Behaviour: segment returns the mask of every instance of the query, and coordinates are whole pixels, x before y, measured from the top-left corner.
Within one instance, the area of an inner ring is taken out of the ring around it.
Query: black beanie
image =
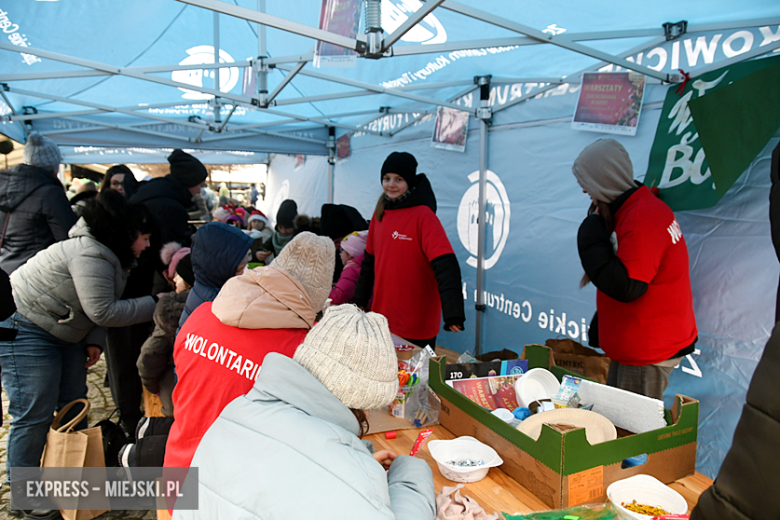
[[[351,206],[326,203],[321,207],[321,232],[332,239],[342,238],[355,231],[362,231],[368,229],[368,225],[358,210]]]
[[[406,152],[393,152],[387,157],[382,166],[380,180],[387,173],[394,173],[400,176],[406,181],[410,188],[416,186],[416,172],[418,164],[414,156]]]
[[[167,159],[170,164],[170,173],[187,188],[198,186],[204,182],[209,175],[204,165],[196,158],[180,149],[175,149]]]
[[[294,220],[298,213],[297,210],[297,205],[295,201],[290,199],[286,199],[281,204],[276,216],[276,224],[289,228],[294,228]]]
[[[176,272],[186,283],[192,287],[195,282],[195,278],[193,269],[191,261],[191,254],[189,253],[183,257],[179,260],[176,266]]]

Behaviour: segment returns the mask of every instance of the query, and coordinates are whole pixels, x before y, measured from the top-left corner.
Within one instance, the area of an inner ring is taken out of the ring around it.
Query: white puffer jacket
[[[44,330],[61,340],[73,343],[83,340],[88,344],[105,347],[105,332],[101,327],[121,327],[152,320],[155,307],[155,300],[150,296],[127,300],[120,300],[127,278],[127,273],[114,253],[90,234],[86,223],[82,217],[70,231],[68,240],[56,243],[41,251],[11,274],[14,299],[18,312]]]

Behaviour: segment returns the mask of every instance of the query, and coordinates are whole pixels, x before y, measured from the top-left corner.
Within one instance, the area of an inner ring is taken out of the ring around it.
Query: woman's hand
[[[392,463],[398,455],[391,450],[380,450],[382,451],[374,452],[373,456],[377,462],[378,462],[383,466],[385,470],[389,470]]]
[[[88,368],[92,366],[99,360],[102,353],[102,350],[98,347],[90,345],[86,347],[87,361],[84,368]]]
[[[262,262],[264,262],[271,253],[270,251],[258,250],[255,253],[255,257],[257,261]]]
[[[447,328],[452,332],[459,332],[463,330],[463,327],[462,327],[458,325],[454,324],[452,325],[451,325]]]

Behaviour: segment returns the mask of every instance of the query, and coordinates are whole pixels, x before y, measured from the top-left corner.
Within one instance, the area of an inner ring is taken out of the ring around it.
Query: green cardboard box
[[[440,397],[442,404],[440,423],[457,436],[471,436],[493,447],[505,461],[500,468],[551,508],[565,508],[585,503],[606,501],[606,489],[613,482],[638,474],[650,474],[666,484],[695,473],[699,404],[697,400],[677,394],[672,410],[666,410],[667,427],[639,434],[620,432],[617,439],[592,446],[588,443],[583,429],[564,432],[545,424],[539,437],[536,441],[494,416],[447,385],[444,380],[445,364],[443,360],[431,360],[430,386]],[[529,368],[549,368],[549,348],[529,344],[524,355],[529,361]],[[622,469],[622,460],[643,454],[648,454],[647,462],[639,466]],[[554,366],[550,370],[560,379],[571,372]]]

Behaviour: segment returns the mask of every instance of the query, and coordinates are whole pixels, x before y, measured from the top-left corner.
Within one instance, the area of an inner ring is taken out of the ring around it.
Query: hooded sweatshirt
[[[10,275],[15,270],[38,252],[58,241],[65,240],[68,236],[68,230],[75,224],[77,217],[73,212],[60,182],[53,173],[37,167],[22,164],[0,172],[0,230],[8,222],[0,253],[0,267]]]
[[[173,393],[174,413],[175,420],[168,439],[164,465],[168,467],[188,467],[201,438],[228,403],[251,389],[259,373],[266,354],[274,351],[291,358],[314,323],[316,315],[304,287],[286,271],[275,266],[267,266],[248,271],[228,281],[213,302],[208,302],[198,307],[177,335],[174,350],[174,358],[178,381]]]
[[[191,259],[195,280],[179,322],[180,329],[191,313],[202,303],[214,300],[225,282],[236,275],[236,271],[243,261],[253,242],[251,238],[238,229],[220,222],[212,222],[200,228],[192,238]]]

